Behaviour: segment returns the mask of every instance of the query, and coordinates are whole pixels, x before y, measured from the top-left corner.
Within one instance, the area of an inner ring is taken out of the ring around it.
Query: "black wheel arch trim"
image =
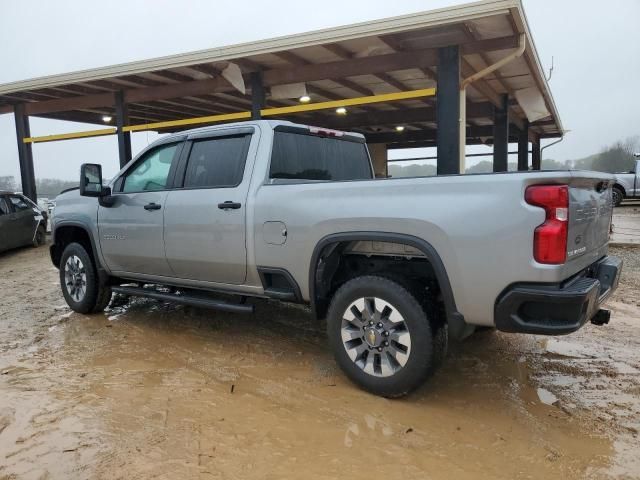
[[[626,189],[621,184],[616,182],[616,183],[613,184],[612,188],[616,188],[622,191],[623,196],[626,196]]]
[[[60,265],[56,265],[54,259],[54,250],[56,247],[56,232],[63,227],[76,227],[84,230],[89,238],[92,250],[91,254],[101,282],[106,282],[109,276],[109,275],[105,268],[103,267],[99,257],[98,250],[96,247],[95,240],[89,228],[83,223],[74,221],[62,221],[55,224],[55,229],[52,229],[52,243],[50,247],[50,254],[52,262],[57,269]],[[63,252],[59,252],[61,257]]]
[[[281,299],[280,296],[272,294],[269,289],[267,283],[268,285],[265,275],[269,274],[282,275],[290,285],[295,302],[299,303],[303,303],[303,299],[299,285],[289,271],[283,268],[260,266],[257,268],[262,284],[266,296],[277,299]]]
[[[327,246],[341,242],[360,241],[371,241],[390,242],[406,244],[420,250],[431,264],[439,284],[444,304],[450,332],[455,338],[459,328],[460,332],[466,327],[463,316],[457,309],[453,292],[446,269],[440,256],[432,245],[423,239],[411,235],[389,232],[357,231],[330,234],[322,238],[315,246],[311,259],[309,270],[309,296],[313,313],[318,317],[316,291],[316,273],[321,254]]]

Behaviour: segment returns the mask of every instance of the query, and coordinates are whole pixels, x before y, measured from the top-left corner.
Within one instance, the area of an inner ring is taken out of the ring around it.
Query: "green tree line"
[[[577,160],[567,160],[543,159],[541,166],[543,170],[564,170],[568,169],[581,170],[592,170],[613,173],[628,172],[634,169],[635,159],[634,154],[640,151],[640,136],[635,136],[602,148],[600,152]],[[407,164],[390,163],[389,168],[389,174],[393,177],[436,176],[436,166],[428,164]],[[465,173],[488,173],[493,171],[493,162],[489,160],[483,160],[465,169]],[[517,170],[517,164],[509,161],[508,170],[512,171]]]
[[[47,178],[37,179],[36,180],[36,189],[39,197],[55,198],[61,191],[78,186],[78,181],[73,181]],[[20,185],[13,176],[0,176],[0,190],[13,191],[19,191],[22,189]]]

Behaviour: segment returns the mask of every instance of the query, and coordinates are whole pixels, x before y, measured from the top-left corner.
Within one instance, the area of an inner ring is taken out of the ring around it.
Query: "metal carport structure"
[[[529,142],[532,146],[532,169],[540,169],[540,139],[562,136],[563,129],[532,38],[520,0],[487,0],[453,7],[278,38],[33,79],[0,85],[0,113],[14,113],[23,191],[30,198],[36,197],[32,143],[112,134],[118,136],[120,165],[124,165],[131,157],[130,133],[143,130],[174,131],[199,125],[267,116],[332,128],[359,131],[367,137],[377,174],[386,175],[388,149],[437,146],[437,174],[454,174],[464,171],[465,144],[494,144],[494,171],[507,171],[508,143],[518,143],[518,170],[529,169]],[[30,137],[29,116],[75,121],[101,125],[101,129],[42,137]]]

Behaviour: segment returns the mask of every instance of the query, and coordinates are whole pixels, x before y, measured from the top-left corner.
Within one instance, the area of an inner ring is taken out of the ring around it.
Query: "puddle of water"
[[[21,366],[6,369],[0,378],[0,387],[2,394],[0,401],[0,478],[23,478],[27,479],[58,478],[87,478],[91,476],[91,466],[100,445],[100,439],[96,437],[98,431],[95,427],[95,411],[88,410],[85,405],[67,400],[63,401],[52,394],[54,383],[59,383],[59,379],[42,377],[42,372],[38,364],[42,357],[41,352],[34,351],[28,360],[21,360]]]
[[[532,337],[494,333],[478,334],[453,350],[442,370],[430,383],[406,399],[392,401],[367,394],[345,380],[329,354],[323,330],[303,308],[283,308],[277,303],[260,302],[255,317],[203,311],[137,300],[99,315],[64,314],[68,320],[52,330],[25,361],[27,369],[0,375],[0,387],[9,394],[0,399],[0,407],[9,406],[22,421],[13,420],[4,428],[22,428],[30,437],[21,451],[15,433],[0,439],[0,475],[25,477],[49,474],[53,478],[182,478],[214,476],[221,478],[288,478],[303,470],[306,478],[368,478],[372,472],[389,479],[404,478],[508,479],[517,478],[582,478],[607,471],[614,453],[614,442],[559,408],[548,408],[550,386],[565,406],[561,388],[581,388],[587,379],[583,368],[573,370],[574,362],[592,363],[591,351],[560,344]],[[557,373],[557,364],[571,369]]]
[[[537,388],[537,393],[539,400],[543,403],[547,405],[554,405],[557,401],[558,403],[558,398],[551,392],[543,388],[538,387],[540,388]]]
[[[85,373],[79,388],[64,384],[59,392],[100,409],[106,453],[96,455],[96,475],[189,477],[211,472],[224,478],[263,478],[266,471],[276,479],[304,469],[306,478],[359,477],[372,470],[391,479],[423,476],[428,471],[433,478],[515,478],[527,470],[532,478],[581,477],[587,470],[605,467],[611,444],[604,438],[584,437],[576,425],[554,418],[525,392],[536,391],[530,380],[534,366],[522,356],[522,349],[538,348],[531,339],[499,335],[472,340],[453,353],[443,370],[428,385],[406,399],[394,401],[369,395],[351,385],[337,369],[326,347],[323,331],[304,311],[261,304],[257,317],[246,317],[143,303],[124,307],[114,323],[106,316],[79,317],[64,325],[64,347],[59,361],[68,369]]]

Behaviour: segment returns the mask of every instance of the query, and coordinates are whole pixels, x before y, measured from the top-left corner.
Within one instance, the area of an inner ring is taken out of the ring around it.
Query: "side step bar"
[[[112,292],[134,296],[139,296],[186,305],[203,308],[207,308],[236,313],[254,313],[254,305],[234,303],[230,303],[201,296],[189,294],[180,294],[160,292],[156,290],[138,287],[122,286],[112,286]]]

